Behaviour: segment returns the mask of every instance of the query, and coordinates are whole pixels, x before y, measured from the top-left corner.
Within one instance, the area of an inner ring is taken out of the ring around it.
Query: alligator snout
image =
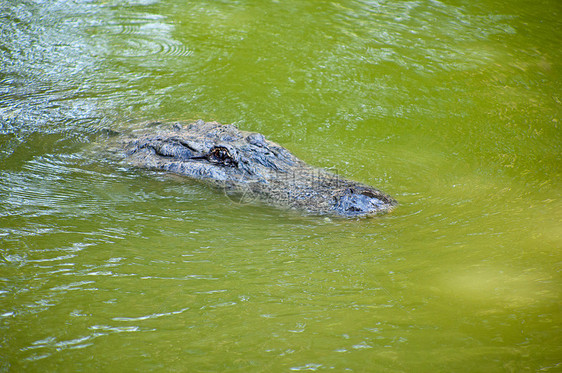
[[[334,200],[334,210],[339,214],[349,216],[371,215],[387,211],[389,204],[393,203],[387,196],[375,190],[366,189],[365,187],[360,187],[358,188],[347,188],[335,195]]]

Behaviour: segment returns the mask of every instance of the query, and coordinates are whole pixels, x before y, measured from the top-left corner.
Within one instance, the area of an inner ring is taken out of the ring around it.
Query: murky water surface
[[[554,372],[562,370],[562,158],[561,114],[562,110],[562,5],[558,0],[524,1],[368,1],[159,1],[155,0],[57,1],[3,0],[0,4],[0,371],[348,371],[405,372]],[[107,129],[120,130],[146,119],[174,120],[199,118],[237,124],[241,129],[262,132],[309,163],[334,168],[344,176],[379,187],[401,202],[392,214],[370,219],[332,220],[260,205],[236,203],[219,191],[182,178],[132,168],[104,151]]]

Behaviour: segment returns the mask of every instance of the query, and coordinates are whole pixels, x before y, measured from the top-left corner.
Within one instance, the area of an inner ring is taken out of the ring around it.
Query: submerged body
[[[227,125],[199,120],[191,124],[176,123],[168,128],[144,130],[125,142],[126,155],[130,162],[137,166],[168,171],[192,178],[211,182],[222,187],[227,191],[257,198],[273,205],[294,208],[314,214],[348,217],[369,216],[390,211],[396,204],[395,200],[378,190],[360,183],[344,179],[333,173],[308,165],[277,144],[268,140],[261,134],[241,131],[233,125]]]

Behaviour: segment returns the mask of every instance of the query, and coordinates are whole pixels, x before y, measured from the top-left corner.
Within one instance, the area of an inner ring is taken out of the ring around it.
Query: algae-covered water
[[[142,0],[1,0],[0,13],[0,370],[13,372],[116,371],[257,372],[318,371],[393,372],[562,372],[562,3],[558,0],[523,1],[257,0],[220,1]],[[219,190],[179,177],[134,168],[105,152],[107,130],[122,130],[144,120],[194,120],[198,118],[236,124],[240,129],[261,132],[307,162],[384,190],[400,202],[392,214],[366,219],[329,219],[231,199]]]

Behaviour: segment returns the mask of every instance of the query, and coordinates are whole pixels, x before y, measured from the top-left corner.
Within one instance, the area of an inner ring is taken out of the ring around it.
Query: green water
[[[139,0],[59,1],[1,0],[0,15],[0,371],[108,371],[265,372],[308,371],[409,372],[562,372],[562,47],[562,4],[559,0],[473,1],[454,0],[222,1]],[[401,203],[392,214],[370,219],[326,219],[253,203],[242,204],[209,187],[174,176],[135,169],[105,153],[103,129],[123,129],[145,119],[186,120],[199,118],[237,124],[241,129],[261,132],[312,165],[335,169],[340,175],[384,189]]]

